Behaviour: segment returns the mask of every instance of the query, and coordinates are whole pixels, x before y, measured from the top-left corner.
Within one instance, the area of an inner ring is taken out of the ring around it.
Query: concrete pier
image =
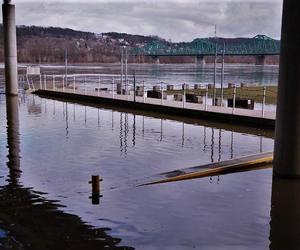
[[[160,61],[159,56],[154,56],[152,57],[155,64],[160,64]]]
[[[266,61],[266,57],[263,55],[258,55],[260,56],[256,56],[255,59],[256,59],[255,62],[256,65],[265,65]]]
[[[300,201],[299,196],[300,184],[299,180],[294,180],[274,177],[272,184],[271,212],[270,231],[270,244],[269,249],[300,249],[300,239],[299,235],[300,229]]]
[[[6,100],[7,120],[7,134],[8,156],[8,160],[7,164],[9,169],[10,177],[12,181],[17,181],[17,180],[20,176],[20,147],[19,124],[19,101],[17,96],[7,96]]]
[[[195,59],[195,64],[200,66],[204,66],[206,64],[204,56],[196,56]]]
[[[300,64],[300,20],[299,16],[300,10],[300,2],[297,0],[284,0],[281,41],[281,52],[279,76],[277,116],[275,138],[274,165],[274,175],[278,176],[293,177],[300,177],[300,76],[299,72]]]
[[[18,95],[18,83],[17,60],[17,46],[16,35],[15,12],[15,6],[10,3],[10,0],[4,0],[2,7],[3,23],[4,43],[5,65],[6,95]]]

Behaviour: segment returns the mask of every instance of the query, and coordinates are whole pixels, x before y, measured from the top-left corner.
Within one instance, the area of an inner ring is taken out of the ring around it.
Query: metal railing
[[[126,82],[122,82],[119,76],[93,74],[77,75],[63,75],[56,75],[40,75],[39,78],[31,79],[27,79],[28,85],[32,90],[40,89],[76,93],[101,97],[115,98],[124,100],[148,103],[154,103],[160,105],[174,105],[175,107],[190,108],[192,104],[194,109],[198,105],[199,109],[207,111],[222,110],[225,112],[231,110],[231,114],[236,114],[237,109],[241,109],[239,102],[247,100],[254,110],[254,102],[261,104],[260,110],[255,109],[256,112],[260,111],[260,117],[265,117],[266,111],[266,100],[269,94],[275,96],[274,89],[263,86],[255,86],[257,87],[229,85],[223,91],[221,96],[220,89],[216,89],[217,91],[215,101],[214,98],[212,84],[200,85],[196,88],[190,89],[188,84],[184,83],[177,90],[166,82],[159,82],[156,86],[146,84],[144,80],[135,82],[134,77],[128,77]],[[155,98],[148,95],[150,90],[159,93]],[[189,99],[191,95],[197,97],[195,103]]]

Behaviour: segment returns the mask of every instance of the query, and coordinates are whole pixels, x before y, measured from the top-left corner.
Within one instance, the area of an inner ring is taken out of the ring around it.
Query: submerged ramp
[[[268,152],[259,154],[247,156],[235,159],[214,163],[189,168],[162,173],[155,177],[160,180],[157,180],[139,185],[139,186],[143,186],[157,184],[179,181],[187,180],[206,177],[210,176],[221,175],[238,172],[253,170],[257,169],[270,168],[272,167],[271,163],[273,162],[273,152]]]

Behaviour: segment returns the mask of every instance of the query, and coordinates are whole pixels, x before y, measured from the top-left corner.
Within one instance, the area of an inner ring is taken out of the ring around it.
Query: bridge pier
[[[256,63],[254,64],[259,65],[265,65],[266,63],[266,57],[263,55],[259,55],[257,56],[256,57]]]
[[[8,95],[18,95],[18,83],[17,60],[17,48],[16,35],[15,12],[15,6],[11,4],[11,0],[4,0],[2,5],[3,25],[4,45],[4,49],[5,59],[4,57],[5,65],[5,71],[6,93]]]
[[[195,64],[200,66],[204,66],[206,63],[203,55],[197,55],[195,58]]]
[[[160,61],[159,56],[152,56],[152,58],[155,64],[160,64]]]
[[[275,135],[274,164],[274,175],[288,177],[300,177],[300,104],[300,76],[299,72],[300,64],[300,19],[298,14],[300,11],[300,2],[296,0],[284,0],[283,7],[283,13],[281,39],[281,53],[280,60],[279,79],[277,105],[277,115]]]

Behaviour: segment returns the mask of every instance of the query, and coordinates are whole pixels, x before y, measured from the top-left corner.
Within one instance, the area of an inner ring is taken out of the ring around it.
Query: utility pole
[[[216,92],[216,85],[217,69],[217,55],[218,57],[217,50],[218,49],[217,42],[217,25],[215,25],[215,52],[214,69],[214,74],[213,91],[213,106],[215,106]]]
[[[5,59],[4,57],[5,65],[6,92],[7,95],[18,95],[18,80],[17,57],[17,46],[16,35],[15,12],[15,5],[11,4],[11,0],[4,0],[2,6],[3,25],[4,45],[4,49]]]

